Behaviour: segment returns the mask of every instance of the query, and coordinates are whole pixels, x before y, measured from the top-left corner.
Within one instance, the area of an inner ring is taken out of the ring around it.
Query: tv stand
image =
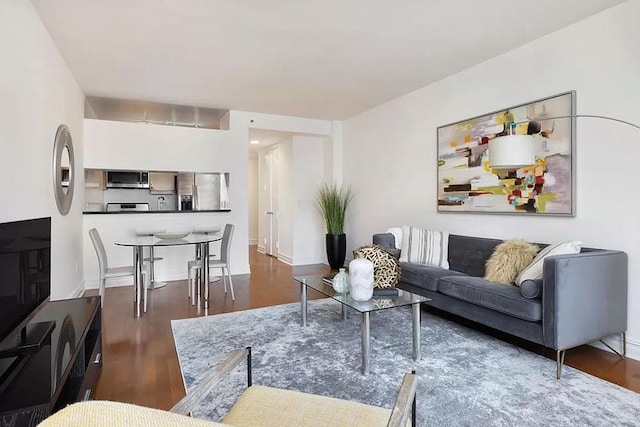
[[[0,358],[4,358],[29,354],[37,352],[41,349],[43,345],[49,341],[50,336],[54,329],[56,324],[55,320],[33,323],[29,323],[12,336],[5,340],[6,344],[0,348]]]
[[[102,365],[101,309],[99,296],[48,302],[38,311],[24,329],[19,331],[14,338],[4,341],[0,353],[0,427],[11,426],[34,426],[59,409],[73,402],[90,399]]]

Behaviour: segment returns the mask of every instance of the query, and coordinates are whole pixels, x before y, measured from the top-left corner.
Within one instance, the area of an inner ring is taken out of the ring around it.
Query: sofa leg
[[[623,359],[626,358],[626,332],[622,332],[621,335],[621,350],[620,352],[615,349],[603,340],[601,338],[599,341],[613,352]]]
[[[557,379],[561,379],[562,367],[563,363],[564,365],[565,350],[557,350],[556,354],[557,374]]]

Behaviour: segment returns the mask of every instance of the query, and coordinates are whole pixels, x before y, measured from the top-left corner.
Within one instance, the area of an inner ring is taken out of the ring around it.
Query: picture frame
[[[513,214],[544,216],[575,216],[575,110],[576,94],[574,90],[517,105],[457,122],[437,127],[437,212],[442,213],[452,212],[467,213]],[[518,169],[489,169],[489,140],[509,134],[531,135],[534,140],[536,164]]]

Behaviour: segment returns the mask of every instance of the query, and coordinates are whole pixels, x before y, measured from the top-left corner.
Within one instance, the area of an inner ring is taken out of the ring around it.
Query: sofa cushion
[[[462,273],[437,267],[414,263],[400,262],[401,274],[401,281],[422,289],[426,289],[434,292],[438,291],[438,280],[442,277],[459,275],[464,276],[464,273]]]
[[[69,405],[44,420],[39,426],[46,427],[146,427],[150,426],[159,427],[173,427],[177,426],[192,427],[202,427],[225,426],[225,424],[193,418],[165,411],[125,403],[105,401],[85,401]]]
[[[539,252],[531,264],[521,271],[521,272],[516,279],[516,283],[520,285],[524,281],[529,279],[538,280],[543,278],[543,270],[544,262],[547,257],[558,255],[580,253],[581,251],[582,242],[576,241],[569,241],[565,242],[561,242],[548,246]]]
[[[502,240],[465,236],[455,235],[451,234],[449,237],[449,246],[448,250],[449,268],[456,271],[465,273],[471,276],[481,277],[485,277],[485,263],[491,255],[498,244],[502,243]]]
[[[254,385],[245,390],[224,419],[225,424],[241,427],[246,426],[278,427],[287,426],[323,427],[332,426],[359,426],[363,427],[380,426],[387,426],[391,413],[390,409],[318,395],[314,395],[290,390]]]
[[[438,289],[442,294],[510,315],[514,317],[529,321],[537,322],[541,321],[542,314],[541,300],[535,299],[528,299],[522,296],[518,287],[514,286],[507,286],[493,283],[478,277],[460,276],[450,276],[448,277],[442,277],[438,282]]]
[[[523,297],[531,299],[540,298],[542,294],[542,285],[543,281],[539,280],[527,279],[521,283],[520,288],[520,292]]]
[[[505,241],[497,246],[485,264],[486,268],[485,279],[495,283],[509,285],[514,283],[519,273],[527,267],[534,259],[538,251],[538,247],[519,239]]]
[[[449,268],[448,259],[448,250],[449,234],[445,232],[421,229],[416,227],[408,226],[402,226],[402,235],[400,262],[410,262],[436,266],[444,268]]]

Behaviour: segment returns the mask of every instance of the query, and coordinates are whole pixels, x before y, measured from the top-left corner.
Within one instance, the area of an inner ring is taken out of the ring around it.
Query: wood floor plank
[[[174,319],[189,318],[287,303],[299,302],[299,288],[292,279],[293,275],[324,273],[329,271],[328,266],[318,265],[292,268],[272,257],[258,253],[253,245],[250,250],[251,275],[239,275],[233,277],[236,301],[232,301],[230,293],[224,294],[221,282],[211,285],[211,306],[208,311],[192,306],[187,298],[188,290],[186,281],[171,282],[164,288],[149,291],[149,311],[141,318],[133,319],[132,287],[107,288],[103,314],[103,340],[104,364],[93,398],[134,403],[152,408],[169,409],[184,396],[184,387],[169,321]],[[569,365],[640,393],[640,362],[632,359],[622,360],[610,353],[588,346],[583,346],[567,352],[566,361]],[[311,291],[308,298],[315,299],[323,296]],[[88,290],[87,295],[96,294]]]

